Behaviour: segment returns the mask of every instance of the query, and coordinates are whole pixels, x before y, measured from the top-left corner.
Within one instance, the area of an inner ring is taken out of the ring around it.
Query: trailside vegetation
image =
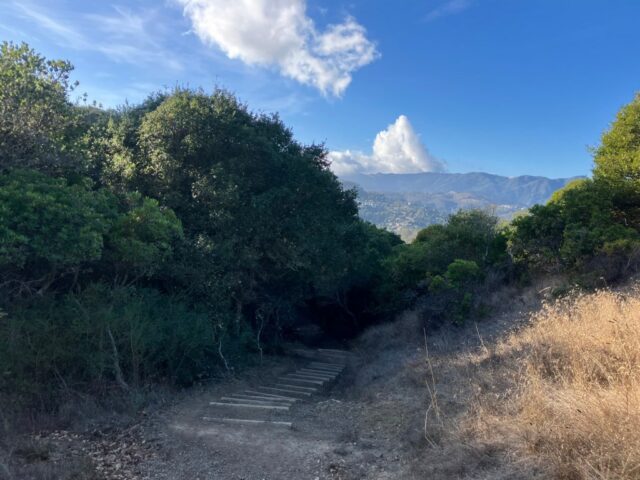
[[[487,305],[483,301],[484,293],[499,286],[507,280],[511,271],[511,263],[506,251],[506,240],[505,230],[494,215],[481,211],[462,211],[449,217],[444,225],[434,224],[420,231],[412,243],[399,246],[385,263],[388,273],[387,281],[377,287],[380,295],[389,299],[382,305],[390,305],[395,312],[416,305],[434,322],[448,322],[461,323],[472,317],[482,317],[486,312]]]
[[[153,94],[141,104],[107,110],[71,99],[76,85],[70,81],[72,66],[67,62],[46,60],[27,46],[4,43],[0,49],[0,309],[5,313],[0,320],[0,390],[45,403],[62,391],[103,391],[115,385],[125,391],[155,381],[183,386],[241,364],[247,352],[261,353],[276,346],[301,317],[332,328],[345,322],[352,330],[373,318],[371,287],[380,278],[383,262],[400,238],[359,220],[354,191],[344,189],[330,170],[323,145],[300,145],[276,115],[255,114],[233,96],[219,89],[211,93],[184,88]]]
[[[514,220],[509,231],[509,251],[515,263],[528,275],[535,274],[564,273],[569,275],[580,285],[587,287],[600,287],[629,276],[640,268],[640,96],[636,96],[630,104],[622,108],[610,129],[603,134],[601,145],[594,150],[593,178],[574,181],[554,194],[547,204],[534,206],[528,214]]]
[[[459,324],[486,315],[489,293],[506,283],[525,283],[534,276],[561,273],[588,287],[623,278],[640,269],[640,96],[623,109],[595,151],[594,178],[579,180],[558,191],[547,204],[534,207],[508,224],[483,211],[462,211],[420,231],[411,243],[359,219],[355,190],[345,188],[331,171],[324,145],[301,145],[277,115],[256,114],[226,90],[205,91],[183,88],[154,93],[141,103],[108,110],[72,97],[77,88],[69,62],[47,60],[24,44],[2,43],[0,53],[0,392],[10,392],[15,401],[54,408],[62,393],[130,391],[151,383],[188,385],[240,366],[250,355],[277,350],[304,320],[335,336],[352,335],[407,308],[417,307],[430,322]]]

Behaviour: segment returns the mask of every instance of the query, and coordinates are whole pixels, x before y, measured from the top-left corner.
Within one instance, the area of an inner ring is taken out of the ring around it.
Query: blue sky
[[[640,43],[637,32],[640,9],[639,0],[426,0],[420,1],[346,0],[167,0],[105,1],[53,0],[1,0],[0,5],[0,39],[27,42],[47,57],[69,59],[76,67],[75,78],[81,82],[80,91],[109,106],[142,100],[149,91],[178,84],[211,89],[216,85],[232,90],[254,110],[277,111],[302,142],[325,142],[341,172],[445,170],[454,172],[483,171],[508,175],[532,174],[558,177],[588,174],[592,165],[588,147],[597,145],[601,132],[609,125],[618,109],[640,89]]]

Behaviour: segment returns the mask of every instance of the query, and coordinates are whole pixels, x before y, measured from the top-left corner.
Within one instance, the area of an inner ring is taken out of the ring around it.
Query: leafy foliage
[[[51,283],[58,275],[76,271],[83,265],[100,258],[104,243],[104,238],[115,215],[113,200],[106,192],[92,192],[86,184],[70,185],[66,180],[48,177],[33,171],[16,171],[0,176],[0,264],[3,268],[2,278],[5,282],[18,281],[18,273],[24,273],[25,281],[41,288]]]
[[[114,221],[107,240],[109,251],[109,256],[120,271],[129,271],[138,275],[150,276],[165,265],[172,258],[174,242],[183,238],[182,225],[172,210],[160,208],[157,200],[144,197],[136,193],[127,196],[126,201],[128,209]]]
[[[432,225],[420,231],[412,244],[398,246],[395,253],[387,262],[393,287],[387,287],[385,292],[391,292],[395,309],[405,307],[418,300],[433,319],[450,320],[461,322],[473,314],[481,311],[478,292],[489,285],[482,282],[489,275],[493,284],[502,280],[508,272],[510,262],[506,252],[506,238],[497,218],[482,211],[462,211],[451,216],[444,225]]]
[[[179,298],[165,295],[155,290],[130,287],[114,287],[104,284],[89,284],[80,294],[70,293],[59,296],[36,297],[13,307],[10,315],[0,320],[0,387],[17,389],[25,393],[36,394],[50,393],[61,387],[65,389],[86,386],[103,390],[117,374],[121,374],[124,383],[133,386],[152,381],[167,381],[180,384],[187,384],[210,375],[214,364],[216,333],[205,311],[195,310]]]
[[[321,145],[301,145],[276,115],[255,114],[228,92],[183,89],[153,94],[140,104],[109,111],[70,103],[72,65],[65,61],[48,61],[25,46],[3,43],[0,50],[0,313],[0,388],[32,396],[69,388],[106,390],[114,383],[125,389],[155,381],[186,385],[245,360],[248,352],[274,348],[305,318],[336,335],[349,335],[410,305],[420,305],[431,319],[458,323],[483,315],[483,299],[491,289],[512,278],[513,265],[521,272],[575,271],[612,279],[640,267],[640,192],[637,156],[640,131],[637,99],[623,110],[597,150],[594,179],[573,183],[505,228],[495,216],[477,210],[454,213],[442,224],[422,229],[411,244],[358,218],[357,191],[345,189],[329,169],[326,149]]]
[[[19,45],[3,42],[0,46],[0,133],[0,170],[10,168],[36,168],[49,170],[61,167],[73,157],[74,144],[69,141],[73,136],[75,120],[73,107],[68,100],[69,94],[76,85],[70,81],[71,63],[59,60],[47,60],[30,49],[26,44]]]
[[[640,95],[636,95],[632,102],[622,108],[611,128],[603,134],[601,144],[595,151],[594,164],[594,178],[613,183],[619,188],[629,188],[636,191],[640,191]]]
[[[25,390],[35,388],[52,374],[64,384],[142,383],[159,379],[184,384],[238,359],[241,353],[276,345],[302,315],[338,332],[342,323],[353,329],[373,320],[378,310],[371,292],[383,272],[383,260],[401,240],[359,220],[354,191],[345,190],[328,167],[324,146],[299,144],[277,116],[252,113],[232,95],[219,89],[211,94],[196,90],[181,89],[152,95],[141,104],[108,111],[69,103],[71,64],[46,60],[27,47],[3,44],[0,63],[3,110],[0,157],[1,307],[8,312],[0,332],[16,340],[3,358],[14,382],[29,377]]]
[[[576,272],[584,284],[591,285],[600,280],[611,281],[638,268],[638,253],[640,249],[640,232],[624,222],[625,210],[620,207],[616,200],[617,192],[601,180],[584,180],[557,193],[547,205],[534,207],[529,214],[515,220],[510,234],[509,249],[517,263],[539,272]]]
[[[603,135],[601,146],[595,150],[595,165],[593,179],[574,182],[559,190],[546,205],[533,207],[529,214],[514,220],[509,239],[509,249],[516,263],[536,271],[547,272],[567,271],[577,276],[584,285],[597,285],[600,281],[610,282],[628,274],[640,268],[640,160],[640,102],[637,96],[632,103],[622,109],[610,130]]]
[[[181,226],[174,213],[159,207],[157,201],[134,194],[121,201],[113,194],[105,190],[93,190],[89,180],[74,184],[63,178],[53,178],[34,171],[16,170],[0,175],[0,264],[3,268],[0,278],[0,284],[11,297],[37,292],[41,295],[56,282],[71,274],[76,280],[79,274],[86,272],[106,261],[103,267],[110,271],[115,266],[120,273],[127,272],[132,275],[149,275],[171,255],[174,243],[182,234]]]

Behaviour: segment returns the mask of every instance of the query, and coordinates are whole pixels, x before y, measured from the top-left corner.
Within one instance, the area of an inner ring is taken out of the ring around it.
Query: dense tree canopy
[[[594,164],[594,178],[615,183],[619,186],[626,186],[638,191],[640,190],[640,95],[636,95],[632,102],[622,108],[610,129],[603,134],[601,144],[595,151]]]
[[[480,290],[496,286],[505,279],[510,267],[510,261],[506,252],[506,237],[495,216],[481,211],[462,211],[449,217],[444,225],[433,225],[421,230],[411,244],[398,246],[393,254],[385,262],[389,272],[389,284],[380,286],[381,291],[392,298],[391,303],[395,309],[405,308],[417,299],[434,319],[450,320],[461,322],[473,315],[481,314],[483,308]]]
[[[94,269],[103,259],[110,276],[115,269],[118,273],[132,276],[149,275],[171,256],[175,241],[182,236],[181,224],[171,210],[161,208],[157,201],[134,194],[121,199],[105,189],[93,190],[89,180],[74,184],[63,178],[53,178],[32,170],[14,170],[0,176],[0,264],[3,268],[0,274],[0,286],[10,299],[16,294],[41,293],[63,277],[73,275],[77,281],[78,274]]]
[[[329,169],[325,147],[299,144],[277,116],[253,113],[228,92],[182,89],[154,94],[140,104],[109,111],[70,102],[72,66],[67,62],[46,60],[24,45],[3,44],[0,56],[1,109],[0,132],[0,307],[8,312],[8,320],[0,326],[0,333],[14,338],[10,358],[0,356],[0,361],[20,362],[22,370],[40,381],[47,376],[29,361],[49,355],[54,368],[72,368],[74,379],[112,378],[122,384],[161,374],[175,375],[160,365],[172,364],[161,354],[169,347],[179,357],[181,348],[199,348],[198,359],[208,355],[212,365],[238,361],[246,351],[276,344],[300,318],[312,319],[330,330],[340,324],[359,325],[374,318],[376,308],[370,291],[383,274],[383,260],[401,240],[359,220],[354,192],[345,189]],[[94,358],[76,350],[80,336],[90,335]],[[155,315],[170,302],[177,304],[177,318]],[[189,363],[195,370],[179,373],[182,379],[202,374],[200,360]],[[65,327],[65,315],[79,315],[96,323],[72,322]],[[185,333],[180,343],[169,346],[171,329]],[[48,335],[57,335],[61,350],[49,350]],[[202,339],[202,318],[208,319],[207,336]],[[145,349],[126,354],[135,344]],[[42,336],[34,326],[39,325],[49,333]],[[164,357],[161,363],[142,359]]]

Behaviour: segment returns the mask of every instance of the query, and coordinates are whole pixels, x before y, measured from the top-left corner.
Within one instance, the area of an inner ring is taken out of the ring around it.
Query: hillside
[[[462,209],[489,209],[501,218],[509,219],[517,212],[528,208],[535,204],[546,202],[554,192],[578,177],[563,179],[550,179],[545,177],[529,176],[508,177],[480,172],[466,173],[442,173],[427,172],[410,174],[359,174],[341,178],[344,184],[357,189],[361,218],[401,235],[405,240],[413,238],[419,229],[434,223],[442,223],[448,215]]]
[[[276,479],[287,478],[408,480],[465,478],[470,480],[509,479],[636,479],[640,457],[638,367],[640,347],[638,329],[640,297],[637,280],[622,288],[555,301],[542,283],[520,291],[509,287],[492,293],[493,313],[482,322],[468,324],[456,329],[436,329],[425,325],[421,309],[402,314],[396,321],[372,327],[350,344],[351,354],[343,373],[311,394],[289,393],[291,406],[282,412],[236,410],[235,415],[266,422],[257,425],[215,421],[222,407],[209,405],[214,398],[239,396],[238,392],[254,390],[308,363],[308,359],[297,355],[265,356],[262,363],[246,370],[242,374],[171,396],[169,404],[150,409],[148,414],[131,416],[121,429],[85,427],[81,415],[74,415],[71,429],[20,437],[11,464],[22,478],[92,478],[99,471],[108,479],[157,479],[216,478]],[[49,472],[49,476],[35,477],[36,472]],[[42,460],[27,461],[37,454]]]

